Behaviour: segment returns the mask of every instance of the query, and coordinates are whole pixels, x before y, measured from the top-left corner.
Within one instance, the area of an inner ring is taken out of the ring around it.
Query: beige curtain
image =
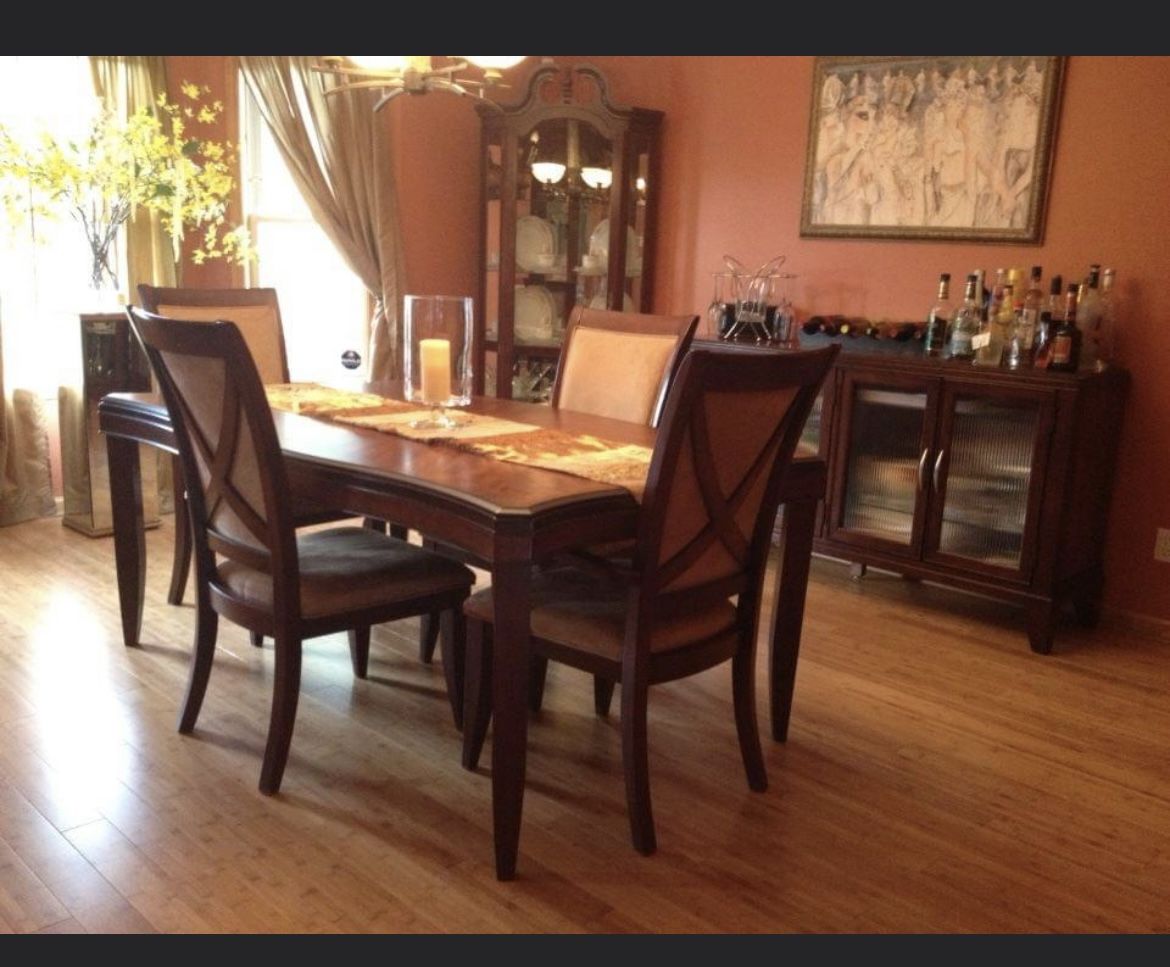
[[[156,111],[156,97],[166,91],[165,63],[163,56],[91,56],[90,61],[96,92],[107,108],[121,117],[127,117],[144,107]],[[126,241],[128,268],[126,290],[131,302],[136,302],[137,284],[144,283],[163,286],[176,285],[177,271],[171,239],[161,225],[159,213],[139,210],[126,224]]]
[[[51,487],[48,434],[43,406],[36,393],[16,388],[10,395],[6,392],[3,376],[3,317],[0,315],[0,525],[13,524],[43,516],[51,516],[57,513]]]
[[[312,214],[375,299],[375,311],[371,327],[369,353],[371,378],[388,378],[397,370],[400,338],[398,319],[402,257],[396,193],[383,123],[373,110],[375,95],[372,91],[347,92],[326,97],[326,91],[335,81],[312,69],[313,57],[241,56],[242,73]]]

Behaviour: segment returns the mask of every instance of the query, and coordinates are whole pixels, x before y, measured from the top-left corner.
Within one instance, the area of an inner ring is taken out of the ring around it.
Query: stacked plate
[[[531,272],[548,271],[554,262],[556,251],[556,236],[553,226],[546,220],[534,215],[526,215],[517,219],[516,228],[516,264],[522,270]]]
[[[514,334],[517,341],[530,343],[551,340],[554,336],[554,324],[557,317],[557,304],[555,298],[548,288],[542,285],[517,286],[515,291]]]
[[[626,276],[640,276],[642,269],[642,262],[641,241],[632,227],[627,225],[626,256]],[[591,234],[589,242],[589,253],[599,257],[604,262],[608,261],[609,227],[608,219],[602,219],[596,226]]]

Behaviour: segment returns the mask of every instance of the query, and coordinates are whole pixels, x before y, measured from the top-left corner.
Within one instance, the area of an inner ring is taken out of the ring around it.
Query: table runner
[[[265,387],[271,408],[330,419],[338,422],[399,435],[412,440],[448,446],[493,459],[550,470],[625,488],[640,500],[653,451],[649,447],[621,443],[586,434],[574,434],[476,413],[458,413],[461,425],[452,429],[411,427],[409,423],[429,415],[429,410],[421,409],[415,404],[365,393],[333,389],[316,383],[271,384]]]

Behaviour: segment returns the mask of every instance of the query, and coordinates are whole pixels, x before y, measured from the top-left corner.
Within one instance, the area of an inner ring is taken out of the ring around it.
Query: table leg
[[[107,436],[107,442],[116,570],[121,612],[124,646],[136,646],[139,642],[142,622],[145,579],[145,542],[142,505],[142,487],[139,460],[139,442],[115,436]]]
[[[775,741],[786,741],[795,680],[815,525],[817,499],[804,499],[784,504],[782,531],[783,539],[770,650],[770,703],[772,734]]]
[[[494,607],[492,706],[493,710],[492,765],[494,835],[497,879],[510,881],[515,876],[524,790],[528,707],[529,648],[528,644],[531,580],[529,562],[497,563],[492,572]]]

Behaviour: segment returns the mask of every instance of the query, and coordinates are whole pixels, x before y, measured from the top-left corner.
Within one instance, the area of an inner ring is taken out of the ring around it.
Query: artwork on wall
[[[1041,242],[1064,58],[1038,56],[952,56],[946,57],[816,58],[800,235],[848,238],[942,239],[1030,243]]]

